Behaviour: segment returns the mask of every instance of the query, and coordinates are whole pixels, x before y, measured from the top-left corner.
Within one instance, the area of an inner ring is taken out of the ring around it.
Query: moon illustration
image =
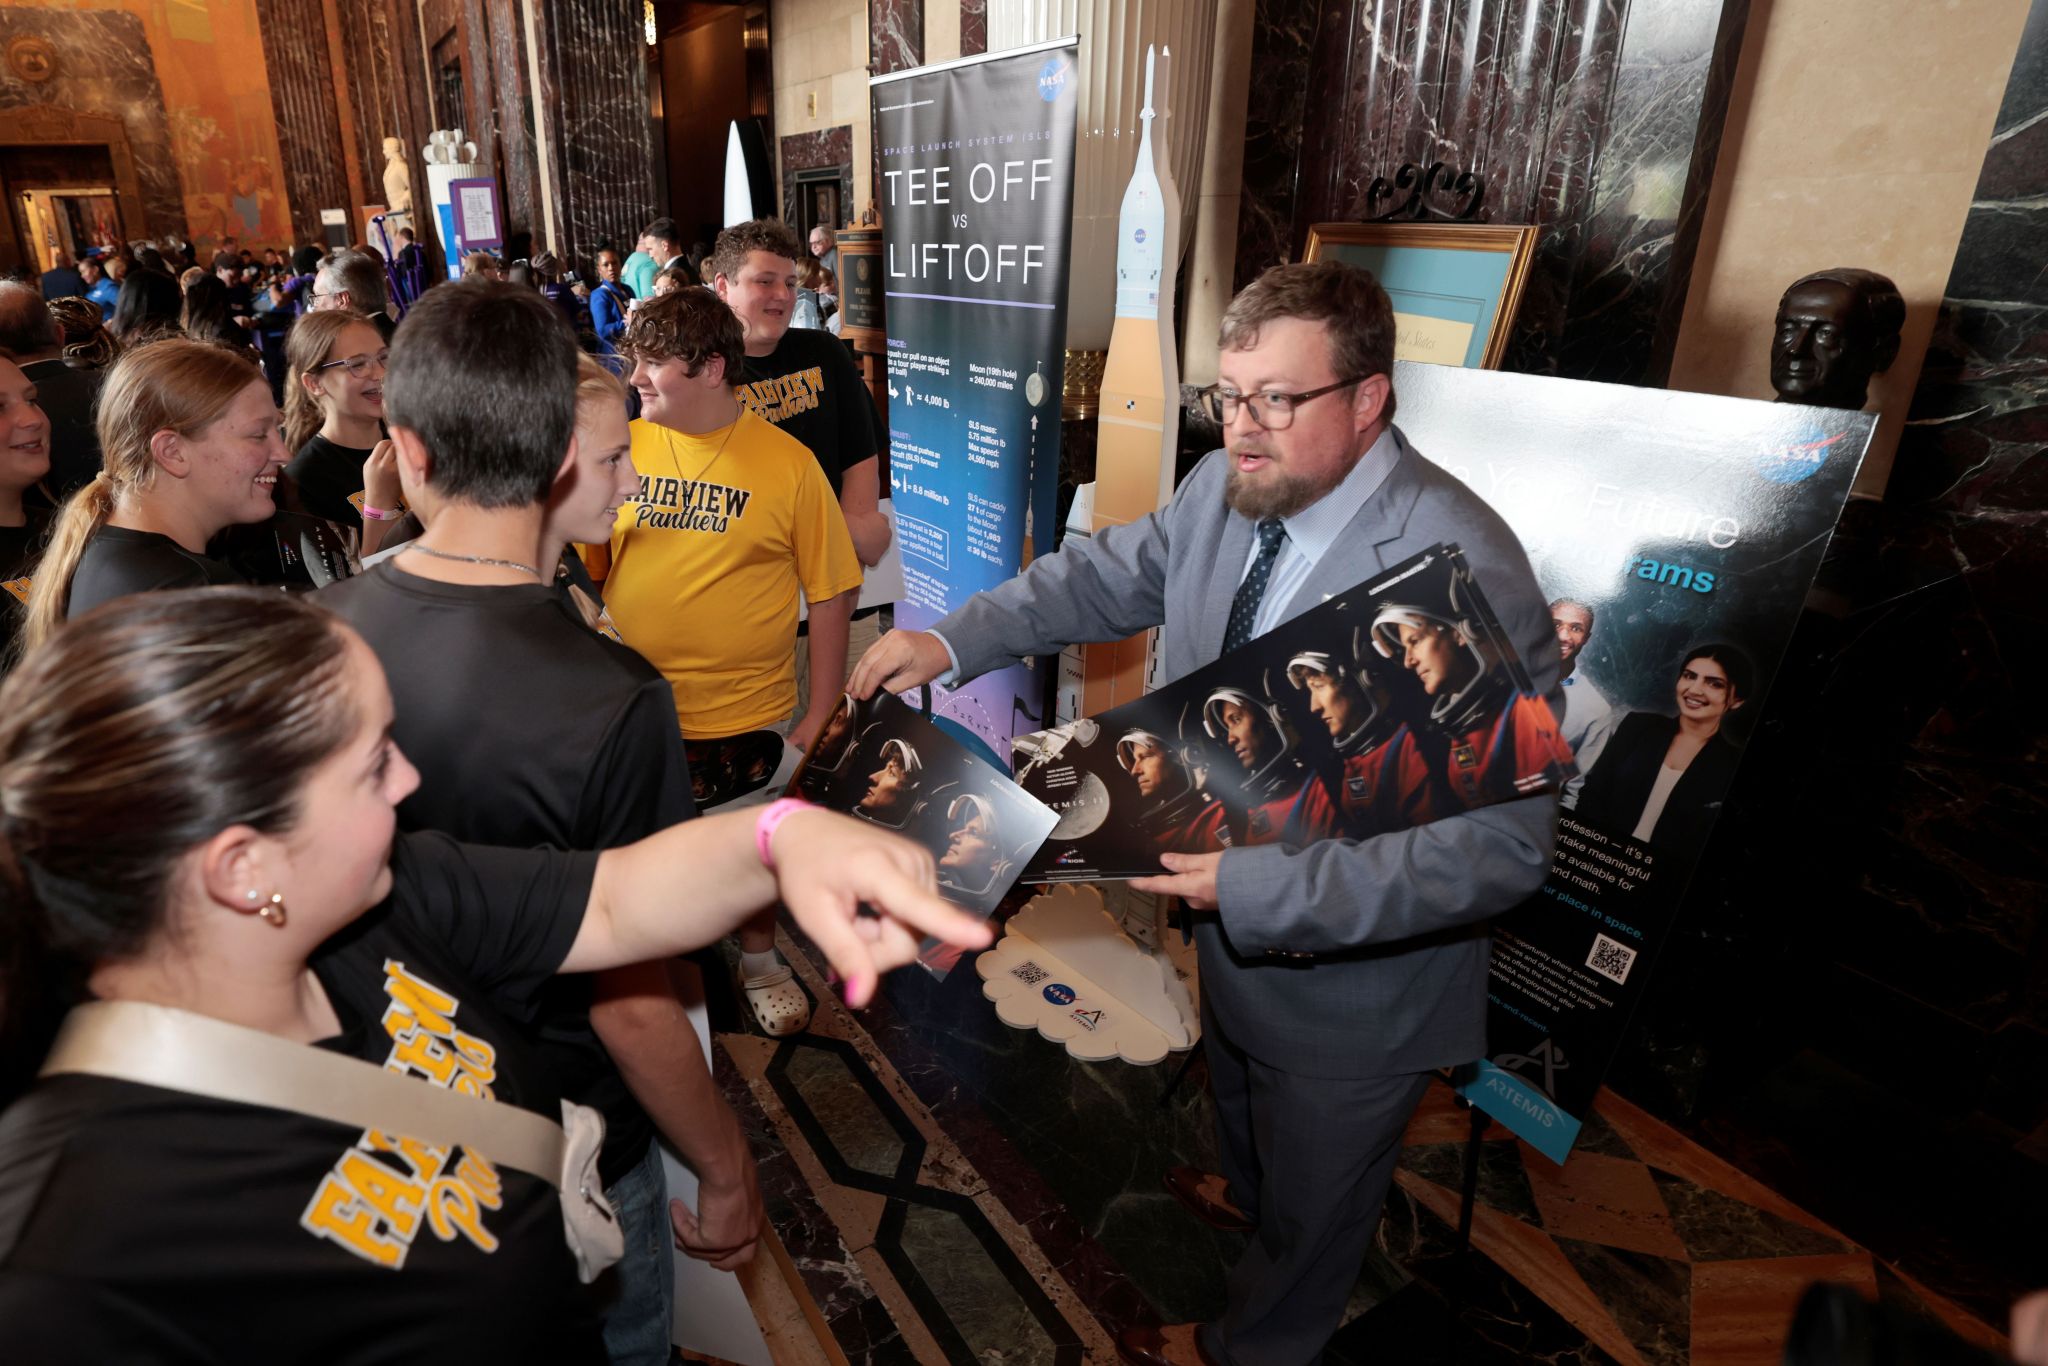
[[[1070,840],[1082,838],[1093,833],[1101,827],[1109,815],[1110,801],[1108,790],[1100,778],[1092,772],[1083,774],[1081,781],[1070,795],[1050,803],[1058,813],[1060,819],[1048,839],[1054,840]]]

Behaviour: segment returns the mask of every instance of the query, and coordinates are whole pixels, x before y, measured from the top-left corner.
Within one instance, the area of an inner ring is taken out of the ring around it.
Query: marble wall
[[[529,57],[520,0],[482,0],[483,23],[487,33],[487,50],[493,118],[492,131],[502,170],[505,212],[509,221],[539,232],[541,209],[537,158],[538,152],[532,114],[536,106],[532,98]]]
[[[1261,0],[1257,11],[1237,267],[1240,286],[1269,265],[1298,257],[1310,223],[1362,218],[1371,181],[1411,162],[1475,171],[1486,185],[1482,220],[1543,227],[1509,363],[1510,368],[1611,381],[1658,384],[1669,367],[1749,0],[1669,0],[1631,6],[1615,0],[1476,0],[1450,7],[1423,0]]]
[[[339,23],[339,44],[343,57],[338,88],[353,116],[343,134],[352,138],[354,155],[363,172],[362,192],[376,196],[366,202],[382,202],[383,139],[398,136],[406,147],[416,205],[426,205],[427,193],[421,149],[434,126],[426,100],[425,77],[416,12],[410,3],[400,8],[389,0],[338,0],[333,9]],[[339,145],[313,143],[314,152],[339,158]],[[416,231],[431,214],[415,214]]]
[[[840,198],[843,220],[856,214],[853,202],[852,126],[843,125],[810,133],[788,135],[780,139],[779,167],[784,219],[795,229],[802,221],[797,200],[799,188],[794,172],[822,168],[839,169]]]
[[[430,132],[459,122],[499,181],[509,237],[528,233],[536,247],[549,243],[588,273],[589,259],[603,239],[630,242],[655,214],[655,141],[650,115],[647,57],[638,11],[600,0],[575,0],[530,7],[537,22],[531,45],[521,0],[327,0],[337,25],[324,52],[302,51],[298,30],[310,22],[323,33],[322,0],[264,0],[268,42],[287,77],[272,93],[292,175],[295,213],[325,206],[382,201],[383,138],[396,135],[406,148],[417,208],[413,223],[436,258],[422,149]],[[435,42],[452,31],[463,70],[461,109],[436,110],[427,81],[423,32]],[[361,181],[348,201],[331,198],[345,162]],[[315,62],[331,84],[326,103],[300,68]]]
[[[960,56],[982,55],[987,52],[987,0],[960,0]]]
[[[923,0],[923,26],[924,38],[923,59],[926,64],[935,65],[954,61],[965,55],[961,49],[963,15],[960,0]]]
[[[1877,269],[1895,281],[1908,305],[1898,358],[1872,385],[1870,407],[1880,413],[1877,435],[1855,485],[1861,493],[1882,495],[1980,171],[1975,151],[1988,141],[2030,0],[1966,0],[1958,7],[1925,4],[1923,0],[1861,0],[1850,24],[1837,0],[1774,0],[1750,23],[1737,69],[1724,151],[1712,190],[1669,382],[1671,388],[1771,399],[1767,362],[1779,296],[1793,278],[1843,264]]]
[[[2048,242],[2048,0],[2034,0],[1982,167],[1884,501],[1851,503],[1659,973],[1637,1034],[1611,1079],[1618,1089],[1684,1121],[1743,1166],[1939,1291],[1998,1323],[2015,1294],[2048,1282],[2048,1255],[2021,1234],[2048,1198],[2048,954],[2048,723],[2040,706],[2048,652],[2039,588],[2048,573]]]
[[[552,179],[560,218],[561,250],[586,270],[601,241],[630,245],[656,213],[654,132],[650,114],[648,65],[639,9],[602,0],[559,0],[544,6],[542,87],[535,107],[548,112],[548,150],[561,169]]]
[[[0,108],[45,103],[82,113],[118,116],[126,130],[138,169],[147,222],[126,225],[131,235],[185,233],[207,247],[226,235],[257,244],[288,242],[292,233],[255,0],[231,0],[221,4],[167,10],[161,5],[121,2],[59,10],[18,5],[0,6],[0,46],[28,37],[48,43],[54,55],[54,74],[42,82],[25,81],[10,65],[0,68]]]
[[[925,32],[925,0],[868,0],[869,36],[869,71],[871,75],[881,75],[918,66],[924,62]]]
[[[824,135],[842,126],[851,130],[852,191],[842,197],[847,222],[855,222],[873,197],[874,170],[869,73],[871,36],[868,0],[769,0],[770,60],[773,95],[772,132],[779,138]],[[922,60],[925,0],[914,0],[918,19],[918,55]],[[779,202],[788,203],[788,187],[779,189]]]
[[[140,18],[117,12],[56,12],[0,7],[0,49],[24,37],[48,41],[57,54],[55,75],[40,84],[25,81],[8,65],[0,65],[0,109],[48,104],[83,113],[118,116],[127,135],[137,170],[147,223],[123,225],[132,237],[187,232],[185,200],[164,97]]]
[[[294,241],[321,240],[320,208],[359,204],[360,168],[345,137],[337,99],[322,0],[256,0],[270,82],[271,101],[278,127],[284,191],[290,214]]]

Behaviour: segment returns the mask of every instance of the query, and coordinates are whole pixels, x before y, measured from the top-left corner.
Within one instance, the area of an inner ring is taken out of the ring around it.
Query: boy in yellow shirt
[[[861,566],[831,486],[807,447],[750,412],[732,392],[744,361],[744,334],[737,318],[710,291],[681,290],[649,300],[636,312],[622,348],[635,363],[630,379],[640,396],[642,417],[631,424],[631,458],[641,481],[639,495],[621,506],[608,546],[584,548],[587,567],[602,582],[606,608],[621,637],[666,676],[674,693],[681,732],[689,748],[768,728],[805,747],[839,702],[850,618],[862,580]],[[809,1002],[774,949],[771,912],[741,929],[742,986],[758,1019],[769,1034],[794,1033],[808,1024]],[[797,705],[795,651],[799,590],[809,603],[812,684],[801,721],[789,728]]]

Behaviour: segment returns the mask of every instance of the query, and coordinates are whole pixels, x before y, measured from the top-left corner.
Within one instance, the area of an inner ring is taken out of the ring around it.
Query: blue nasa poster
[[[1564,1162],[1640,1000],[1762,708],[1875,425],[1874,414],[1402,362],[1394,375],[1402,429],[1420,453],[1455,474],[1500,513],[1522,542],[1547,600],[1566,665],[1564,732],[1580,775],[1566,786],[1552,869],[1538,895],[1494,923],[1487,1053],[1462,1093],[1555,1162]]]
[[[1077,98],[1076,39],[1069,39],[877,78],[871,84],[884,238],[881,264],[886,305],[891,486],[905,585],[896,613],[899,628],[924,630],[979,591],[1007,581],[1052,547],[1060,436]],[[934,721],[1004,768],[1013,734],[1041,729],[1049,661],[994,672],[957,689],[932,688]]]

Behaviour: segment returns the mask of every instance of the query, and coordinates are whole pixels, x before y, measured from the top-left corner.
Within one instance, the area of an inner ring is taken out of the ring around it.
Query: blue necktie
[[[1268,518],[1257,524],[1260,543],[1258,554],[1234,597],[1223,644],[1223,652],[1227,654],[1247,644],[1255,635],[1255,620],[1281,546],[1287,537],[1284,524],[1279,518]]]

